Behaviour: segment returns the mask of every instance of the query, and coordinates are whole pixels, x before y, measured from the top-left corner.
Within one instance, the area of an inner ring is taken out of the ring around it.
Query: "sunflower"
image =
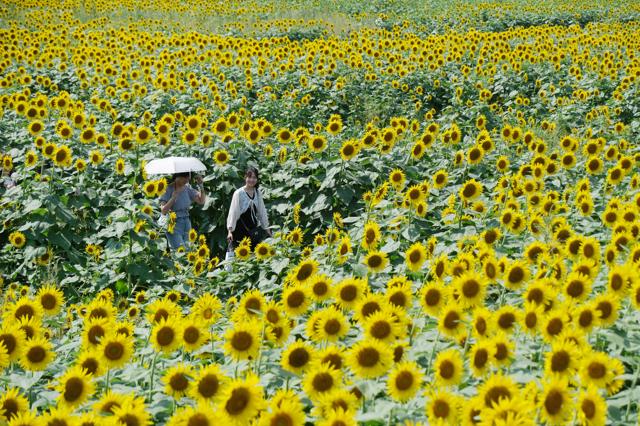
[[[421,305],[427,314],[433,317],[437,317],[447,301],[449,292],[447,287],[445,287],[443,283],[436,281],[429,281],[421,288],[419,296]]]
[[[40,304],[32,300],[27,296],[22,296],[21,298],[5,307],[5,311],[2,316],[6,320],[12,319],[13,320],[19,321],[23,318],[29,319],[34,318],[39,322],[42,318],[43,314]]]
[[[46,316],[52,316],[57,314],[61,309],[64,303],[64,297],[62,292],[59,288],[52,284],[47,284],[39,289],[36,295],[36,299]]]
[[[502,305],[493,315],[494,321],[499,330],[506,333],[511,333],[515,331],[515,328],[520,319],[521,314],[520,310],[511,305]]]
[[[152,329],[150,338],[152,345],[156,351],[162,352],[168,354],[174,351],[180,346],[181,342],[180,335],[181,337],[182,326],[179,318],[171,315],[170,317],[161,319],[159,322],[155,323]]]
[[[209,406],[205,404],[200,404],[195,407],[188,406],[177,409],[167,421],[167,426],[199,425],[200,426],[213,426],[219,423],[215,416],[215,411]]]
[[[569,321],[567,317],[567,313],[559,309],[555,309],[546,313],[543,319],[541,326],[542,334],[544,338],[547,342],[552,342],[567,328]]]
[[[491,342],[487,340],[480,340],[471,346],[469,353],[469,365],[472,374],[476,377],[482,377],[488,372],[491,365],[492,357],[495,349]]]
[[[55,151],[52,157],[53,162],[56,166],[65,168],[71,166],[72,158],[72,153],[70,148],[66,145],[60,145]]]
[[[446,336],[454,340],[458,340],[466,335],[465,317],[466,317],[465,313],[461,307],[455,303],[450,303],[443,307],[439,314],[438,323],[438,329],[442,335]]]
[[[311,295],[315,301],[320,302],[328,299],[332,297],[333,291],[332,293],[333,281],[329,277],[323,274],[316,274],[312,277],[311,277],[306,285],[308,286],[311,291]]]
[[[192,352],[200,348],[208,341],[210,334],[208,333],[206,325],[204,321],[196,316],[190,314],[183,322],[183,326],[181,331],[182,343],[183,346],[186,351]]]
[[[361,244],[364,249],[369,250],[374,250],[380,242],[381,237],[380,228],[378,224],[373,221],[369,221],[364,225],[363,235]]]
[[[0,346],[4,346],[8,357],[6,362],[12,362],[18,360],[23,354],[25,347],[26,336],[24,330],[22,330],[19,323],[12,321],[5,321],[0,327]]]
[[[284,308],[288,314],[294,317],[304,314],[307,310],[311,302],[311,297],[308,288],[300,284],[295,284],[286,287],[283,291],[282,296],[282,300]]]
[[[583,386],[592,385],[602,388],[607,388],[618,379],[618,375],[624,373],[624,367],[618,359],[609,356],[605,353],[601,352],[592,351],[584,355],[580,363],[579,370],[581,381]]]
[[[37,162],[38,160],[38,156],[36,152],[32,150],[29,150],[25,155],[25,167],[30,168],[34,166]]]
[[[348,254],[352,252],[351,240],[348,235],[343,235],[337,244],[336,251],[339,257],[338,262],[343,263],[346,261]]]
[[[413,272],[419,271],[422,266],[427,259],[427,251],[423,244],[419,242],[416,242],[407,249],[405,253],[405,261],[407,268]]]
[[[330,412],[322,419],[316,422],[316,426],[358,426],[358,422],[356,419],[356,412],[347,411],[339,407],[328,411]]]
[[[156,324],[163,320],[165,320],[171,317],[179,317],[181,314],[181,308],[175,303],[166,299],[157,299],[146,306],[145,311],[146,319],[152,324]],[[138,295],[139,297],[143,297],[142,295]]]
[[[598,322],[601,327],[609,327],[617,321],[620,309],[620,300],[615,294],[608,292],[600,294],[592,301],[594,308],[598,315]]]
[[[100,356],[102,365],[103,364],[109,369],[119,368],[128,363],[134,351],[133,335],[128,336],[114,330],[106,333],[104,337],[101,338],[97,351]]]
[[[357,155],[359,151],[359,144],[355,141],[350,139],[345,141],[342,145],[340,149],[340,155],[343,161],[349,161]]]
[[[262,260],[268,259],[268,258],[272,256],[273,247],[268,243],[264,242],[260,242],[262,243],[257,244],[254,249],[254,253],[257,259]]]
[[[352,277],[348,277],[335,284],[333,291],[336,299],[336,301],[341,308],[346,309],[354,308],[368,291],[368,284],[366,279]]]
[[[329,307],[319,311],[314,312],[307,321],[307,333],[313,341],[324,341],[335,342],[344,336],[349,330],[350,325],[345,315],[339,310],[333,306]]]
[[[18,388],[7,388],[0,396],[0,419],[10,420],[24,414],[29,412],[29,403],[26,397],[21,394]]]
[[[421,387],[423,380],[423,376],[422,369],[414,362],[405,361],[403,362],[397,363],[389,374],[387,381],[387,392],[391,398],[402,403],[409,401],[411,399],[417,394]]]
[[[420,187],[420,185],[411,185],[407,190],[404,196],[405,197],[405,201],[413,206],[417,206],[421,203],[423,203],[426,195],[425,194]]]
[[[482,184],[474,179],[470,179],[465,182],[462,186],[459,191],[459,197],[465,201],[470,201],[475,199],[481,195],[483,188]]]
[[[487,286],[488,284],[486,279],[477,272],[470,271],[456,277],[455,277],[451,285],[454,290],[454,294],[457,298],[457,302],[464,308],[474,307],[483,305]]]
[[[442,170],[438,170],[433,176],[432,179],[434,187],[438,189],[442,189],[443,188],[447,185],[448,181],[448,175],[447,171],[440,169]]]
[[[303,341],[296,341],[288,346],[281,354],[280,364],[282,368],[295,374],[300,374],[307,370],[311,364],[316,358],[316,352],[313,346]]]
[[[482,383],[478,389],[478,394],[482,401],[483,401],[486,408],[490,408],[498,403],[502,398],[511,399],[518,396],[519,392],[517,385],[509,376],[505,376],[501,373],[491,375],[484,383]]]
[[[350,414],[356,413],[359,405],[358,397],[355,394],[344,388],[337,388],[325,393],[320,394],[315,402],[312,414],[315,414],[319,417],[328,417],[337,410],[343,410],[345,413]]]
[[[238,319],[242,319],[246,321],[247,317],[255,317],[260,314],[263,313],[267,303],[265,298],[259,290],[255,289],[244,293],[239,303],[237,310]]]
[[[184,363],[178,363],[169,368],[162,377],[162,381],[165,385],[164,392],[175,399],[180,399],[189,393],[192,384],[190,379],[194,377],[194,370],[192,366]]]
[[[302,381],[302,388],[311,400],[316,401],[323,395],[336,389],[341,385],[342,377],[340,370],[334,368],[329,363],[321,363],[316,361],[310,365]]]
[[[227,150],[223,149],[219,149],[221,150],[216,150],[213,155],[213,158],[217,166],[223,166],[226,164],[230,161],[231,157]]]
[[[363,320],[363,332],[366,338],[378,340],[388,344],[393,343],[397,338],[401,337],[403,331],[399,322],[395,321],[388,311],[384,310],[379,310],[379,311],[372,313]]]
[[[530,271],[527,265],[524,261],[518,260],[513,262],[508,266],[506,267],[503,275],[505,288],[513,289],[517,289],[521,287],[529,280],[530,276]]]
[[[366,379],[379,377],[387,373],[389,368],[393,363],[393,353],[390,347],[386,344],[380,341],[373,339],[366,339],[358,342],[350,348],[347,354],[346,362],[356,377]]]
[[[152,424],[151,414],[146,409],[144,402],[144,398],[131,396],[125,398],[121,406],[113,406],[112,410],[114,418],[119,424],[131,425],[148,426]]]
[[[215,323],[220,316],[220,312],[222,308],[222,304],[218,298],[210,293],[206,292],[201,295],[193,304],[191,308],[190,316],[202,320],[207,325],[211,325]]]
[[[52,349],[52,345],[48,340],[41,336],[37,336],[25,342],[23,354],[19,361],[21,366],[26,370],[33,371],[40,371],[45,369],[54,358],[55,354]]]
[[[401,284],[390,286],[388,285],[385,296],[388,301],[391,305],[399,307],[406,310],[410,308],[413,304],[413,291],[411,287],[411,282],[406,282]]]
[[[307,143],[308,147],[312,152],[316,153],[320,153],[324,151],[326,149],[327,145],[327,141],[325,137],[323,136],[313,136],[308,139]]]
[[[261,325],[256,321],[244,321],[233,325],[233,327],[228,328],[224,336],[225,340],[224,349],[226,353],[236,360],[251,359],[255,359],[260,351],[261,341]]]
[[[93,394],[94,390],[94,386],[91,380],[92,375],[80,366],[70,368],[59,380],[59,383],[56,389],[60,394],[58,400],[59,405],[71,408],[75,407],[83,403],[87,398]]]
[[[428,394],[426,408],[426,413],[430,424],[458,424],[461,405],[461,401],[459,397],[443,389],[433,389]]]
[[[101,152],[97,150],[94,150],[89,153],[89,160],[91,164],[95,166],[101,164],[104,158]]]
[[[446,386],[455,386],[461,381],[464,370],[463,367],[463,360],[458,350],[454,349],[450,349],[438,353],[433,366],[436,383]]]
[[[59,404],[57,407],[51,407],[48,412],[42,413],[39,420],[41,420],[41,424],[48,425],[70,426],[75,425],[75,419],[72,415],[73,409],[67,406]]]
[[[303,242],[304,231],[303,231],[298,227],[296,227],[288,233],[286,239],[292,244],[298,246]]]
[[[231,380],[222,391],[217,410],[221,417],[221,423],[236,426],[249,424],[252,419],[262,410],[266,407],[266,403],[263,398],[263,392],[262,388],[259,384],[260,380],[257,376],[250,374],[244,380],[238,379]]]
[[[581,390],[577,400],[577,406],[578,418],[581,424],[589,426],[600,426],[606,424],[607,412],[607,407],[605,399],[599,394],[597,388],[591,385]]]
[[[515,357],[515,341],[510,339],[504,332],[497,332],[490,340],[490,342],[493,347],[493,354],[492,363],[499,367],[510,365]]]
[[[313,275],[317,273],[319,264],[314,259],[308,258],[301,261],[296,267],[292,269],[288,275],[288,279],[292,282],[296,284],[301,285],[306,284]]]
[[[22,232],[18,231],[13,231],[9,236],[9,240],[11,244],[15,247],[19,249],[23,247],[24,246],[26,242],[26,238],[24,234]]]
[[[286,144],[290,143],[293,137],[293,135],[290,130],[289,130],[285,128],[281,128],[277,133],[277,138],[280,144]]]
[[[388,265],[388,261],[387,254],[381,251],[374,250],[369,252],[364,259],[363,262],[367,267],[370,272],[381,272]]]
[[[422,158],[428,149],[426,145],[420,141],[416,141],[413,145],[411,149],[411,158],[415,160],[418,160]]]
[[[388,179],[389,183],[397,190],[400,191],[404,186],[406,179],[404,172],[400,169],[395,169],[390,172]]]
[[[87,373],[95,377],[101,376],[103,374],[105,367],[104,363],[100,357],[100,353],[96,350],[83,350],[78,356],[74,364],[79,368],[83,370]]]
[[[189,395],[198,402],[205,403],[215,401],[220,397],[221,393],[229,379],[223,373],[219,365],[217,364],[210,364],[200,368],[197,373],[193,375],[194,380],[189,389]]]
[[[566,424],[573,414],[574,402],[569,390],[568,383],[566,379],[555,378],[548,381],[544,386],[539,400],[540,418],[548,424]]]

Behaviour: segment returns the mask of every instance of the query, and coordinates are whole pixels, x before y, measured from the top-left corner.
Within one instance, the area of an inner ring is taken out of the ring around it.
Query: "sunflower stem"
[[[429,371],[431,367],[435,353],[440,334],[438,329],[436,336],[433,342],[432,350],[430,355],[429,360],[427,367],[427,371]]]
[[[148,399],[151,403],[154,384],[154,379],[156,364],[157,359],[158,355],[158,351],[154,355],[152,362],[150,379],[149,384]]]
[[[107,369],[106,379],[105,386],[105,393],[109,392],[110,384],[110,372],[111,368]]]
[[[640,364],[636,366],[636,373],[631,387],[630,390],[631,391],[635,389],[640,375]],[[630,397],[629,399],[625,414],[625,423],[626,425],[629,421],[629,417],[632,403],[632,399]]]

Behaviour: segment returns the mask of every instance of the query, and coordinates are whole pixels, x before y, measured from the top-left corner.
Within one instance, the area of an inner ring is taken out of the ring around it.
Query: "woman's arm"
[[[161,210],[161,214],[165,215],[168,214],[171,210],[180,192],[173,190],[171,196],[167,199],[160,198],[160,202]]]
[[[206,200],[206,196],[205,189],[203,184],[203,180],[202,176],[197,176],[198,193],[194,199],[195,202],[203,206]]]
[[[236,223],[241,213],[240,210],[239,195],[239,191],[236,190],[233,195],[227,219],[227,228],[229,232],[235,231]]]
[[[265,229],[269,236],[272,236],[271,231],[269,228],[269,224],[267,211],[265,206],[261,192],[257,189],[258,198],[257,203],[258,213],[259,219],[262,225],[263,229]]]

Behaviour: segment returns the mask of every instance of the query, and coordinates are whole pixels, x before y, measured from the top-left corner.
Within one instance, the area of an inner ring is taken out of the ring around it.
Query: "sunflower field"
[[[174,0],[5,0],[0,3],[0,335],[0,426],[164,425],[191,426],[511,425],[639,425],[640,389],[640,4],[626,0],[462,1]],[[157,220],[169,177],[145,174],[148,161],[166,156],[194,156],[205,164],[206,204],[191,208],[190,246],[171,253]],[[252,248],[246,241],[236,247],[234,261],[226,261],[226,219],[233,190],[242,185],[245,168],[256,165],[274,235]]]

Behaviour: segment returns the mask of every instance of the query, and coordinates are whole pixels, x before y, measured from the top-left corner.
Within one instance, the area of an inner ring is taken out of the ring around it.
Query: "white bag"
[[[231,271],[232,269],[232,262],[235,257],[235,252],[232,244],[230,244],[226,252],[225,257],[225,262],[227,262],[225,266],[225,270],[227,271]]]
[[[162,229],[167,229],[169,221],[169,215],[167,214],[161,214],[157,222],[158,226]]]

